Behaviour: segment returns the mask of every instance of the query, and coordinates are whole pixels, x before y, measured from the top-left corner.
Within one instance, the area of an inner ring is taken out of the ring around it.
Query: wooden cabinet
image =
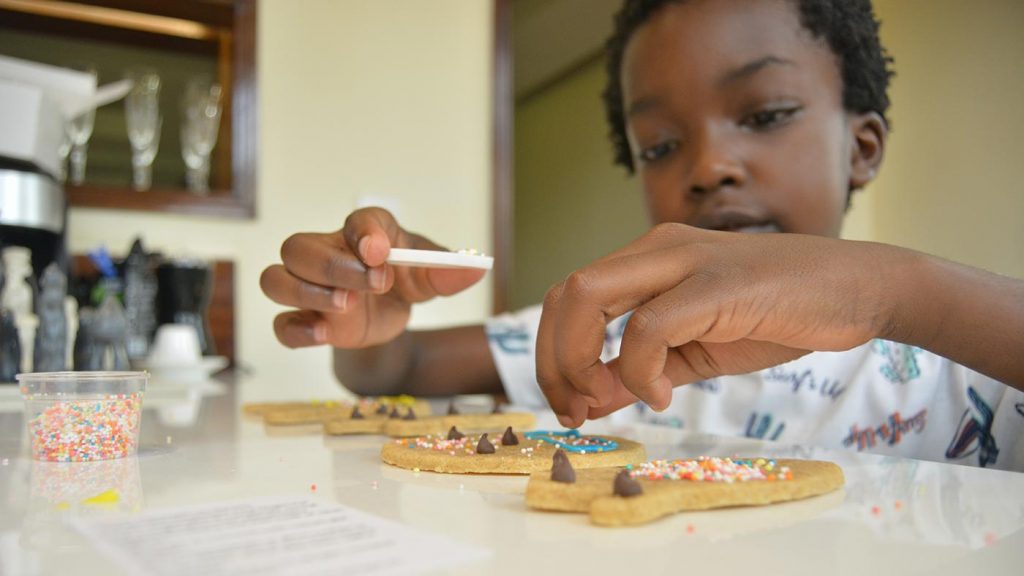
[[[89,145],[89,161],[83,185],[66,187],[70,206],[167,212],[251,219],[255,214],[255,174],[257,126],[255,63],[256,0],[82,0],[71,2],[43,0],[0,0],[0,53],[57,65],[88,59],[96,64],[101,84],[119,79],[126,67],[141,65],[154,66],[165,80],[161,96],[161,110],[164,120],[159,152],[154,163],[153,189],[145,191],[132,191],[130,149],[124,127],[124,106],[120,102],[97,110],[95,130]],[[211,192],[207,195],[192,194],[184,187],[184,167],[179,146],[179,96],[188,75],[206,71],[223,85],[223,113],[218,141],[211,158]]]

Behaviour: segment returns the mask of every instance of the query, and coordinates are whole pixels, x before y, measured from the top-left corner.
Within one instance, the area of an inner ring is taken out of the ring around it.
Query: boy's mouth
[[[774,221],[752,215],[733,212],[721,212],[707,215],[698,219],[696,225],[701,228],[722,231],[746,233],[774,233],[781,232],[779,225]]]
[[[732,228],[724,228],[721,230],[742,233],[776,233],[781,232],[780,228],[774,223],[763,223],[765,224],[745,226]]]

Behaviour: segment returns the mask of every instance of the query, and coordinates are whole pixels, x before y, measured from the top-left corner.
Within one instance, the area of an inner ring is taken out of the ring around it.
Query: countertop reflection
[[[523,502],[526,478],[508,476],[466,476],[416,473],[380,463],[381,436],[326,438],[313,427],[269,431],[257,420],[241,417],[241,403],[281,397],[273,382],[231,376],[193,386],[150,384],[145,401],[138,457],[91,463],[48,463],[29,460],[17,389],[0,391],[0,574],[123,574],[65,524],[71,518],[134,514],[138,511],[262,496],[312,495],[495,551],[488,560],[456,570],[452,574],[590,573],[594,574],[712,572],[716,574],[908,574],[1019,573],[1024,562],[1024,474],[698,434],[663,427],[588,424],[585,430],[629,437],[645,443],[650,458],[675,458],[705,455],[758,455],[832,460],[842,466],[847,479],[844,491],[773,506],[684,513],[639,527],[613,529],[590,526],[585,515],[530,512]],[[539,427],[553,426],[554,420],[541,414]]]

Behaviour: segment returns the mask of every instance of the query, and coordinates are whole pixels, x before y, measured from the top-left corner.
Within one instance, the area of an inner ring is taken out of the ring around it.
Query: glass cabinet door
[[[80,117],[69,124],[62,153],[67,152],[66,188],[70,205],[114,209],[159,211],[244,218],[255,215],[256,100],[255,71],[255,0],[178,0],[169,3],[144,0],[81,0],[73,2],[34,0],[0,0],[0,54],[75,69],[96,75],[99,86],[130,76],[135,78],[137,90],[126,99],[98,108],[92,115]]]

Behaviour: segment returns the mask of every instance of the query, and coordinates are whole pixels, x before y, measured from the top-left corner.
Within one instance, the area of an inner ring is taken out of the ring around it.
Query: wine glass
[[[95,109],[91,107],[88,111],[68,120],[65,125],[66,136],[70,142],[70,180],[72,184],[79,185],[84,182],[87,158],[87,144],[93,132],[95,117]],[[95,80],[97,77],[97,70],[95,64],[84,62],[73,62],[67,67],[91,75]]]
[[[67,178],[69,156],[72,146],[71,140],[68,134],[68,130],[65,128],[61,134],[61,141],[58,147],[59,163],[58,170],[58,181],[62,184],[66,182]]]
[[[186,166],[186,185],[189,191],[198,194],[205,194],[209,192],[210,155],[217,140],[222,110],[221,101],[222,87],[208,75],[198,75],[189,81],[182,96],[181,153]]]
[[[141,191],[148,190],[152,184],[152,163],[158,151],[162,125],[162,119],[159,109],[159,99],[161,84],[161,79],[154,70],[147,68],[133,68],[126,72],[126,77],[132,80],[133,86],[125,99],[126,125],[129,140],[132,149],[133,189]]]

